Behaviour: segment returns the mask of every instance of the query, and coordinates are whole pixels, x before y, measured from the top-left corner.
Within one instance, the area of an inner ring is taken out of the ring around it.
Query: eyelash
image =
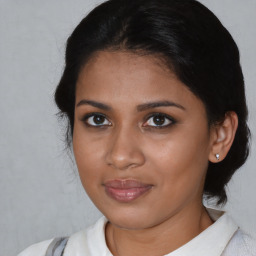
[[[171,126],[177,122],[174,119],[168,115],[161,113],[152,113],[146,117],[144,122],[142,126],[146,128],[155,129],[162,129],[167,128],[170,126]],[[85,115],[82,119],[82,120],[85,124],[87,127],[96,128],[105,128],[112,125],[111,123],[105,115],[101,113],[92,113]],[[147,121],[148,123],[150,119],[157,117],[164,118],[164,123],[168,122],[168,124],[162,125],[144,125]],[[88,121],[90,118],[94,118],[97,117],[104,118],[104,121],[103,124],[93,125],[88,123]],[[110,123],[108,124],[104,124],[104,123],[106,120]]]
[[[112,124],[108,125],[105,124],[105,125],[100,124],[98,125],[92,125],[88,123],[88,120],[91,118],[100,117],[106,119],[104,120],[108,120],[106,116],[104,114],[100,113],[92,113],[85,115],[82,119],[83,123],[84,122],[87,127],[98,128],[104,128],[111,125]],[[109,123],[111,123],[110,121]]]
[[[170,116],[166,114],[162,113],[153,113],[149,114],[145,119],[145,122],[144,121],[143,126],[143,127],[155,129],[162,129],[167,128],[171,126],[176,123],[176,120]],[[164,118],[164,123],[169,122],[168,124],[162,125],[150,125],[148,126],[144,125],[145,123],[146,122],[149,122],[150,119],[156,118],[157,117]]]

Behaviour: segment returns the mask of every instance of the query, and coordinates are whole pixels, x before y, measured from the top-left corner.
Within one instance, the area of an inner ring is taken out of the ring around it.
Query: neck
[[[114,256],[131,256],[129,255],[137,256],[141,255],[156,256],[165,255],[177,249],[191,240],[203,231],[213,223],[203,205],[201,203],[200,207],[187,207],[170,218],[155,226],[139,230],[125,230],[108,223],[106,227],[106,239],[108,247]]]

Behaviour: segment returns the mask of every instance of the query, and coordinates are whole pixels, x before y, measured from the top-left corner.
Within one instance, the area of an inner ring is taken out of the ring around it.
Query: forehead
[[[186,104],[203,104],[176,76],[170,69],[169,70],[161,59],[154,56],[145,56],[137,55],[133,53],[117,51],[118,52],[102,51],[95,54],[86,64],[81,70],[78,79],[77,85],[76,100],[80,100],[84,97],[108,102],[110,101],[120,103],[131,103],[131,102],[139,104],[145,102],[155,100],[173,100],[183,102]]]
[[[147,55],[137,55],[137,54],[125,51],[99,51],[94,54],[89,60],[82,68],[80,72],[78,81],[87,80],[93,79],[94,80],[100,81],[102,77],[112,80],[122,77],[124,82],[124,79],[128,77],[130,82],[154,79],[156,76],[160,77],[176,78],[173,72],[169,69],[167,67],[161,59],[155,56]]]

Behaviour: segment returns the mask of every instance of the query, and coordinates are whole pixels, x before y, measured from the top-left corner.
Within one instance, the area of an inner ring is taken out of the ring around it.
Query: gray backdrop
[[[53,92],[63,69],[65,42],[67,37],[85,14],[101,1],[91,0],[46,0],[42,1],[26,0],[0,0],[0,114],[0,168],[1,172],[0,187],[0,255],[7,256],[15,255],[30,244],[57,236],[70,234],[83,228],[94,222],[100,215],[82,190],[74,165],[64,150],[63,138],[63,130],[56,117],[57,110],[53,102]],[[256,129],[256,119],[254,114],[256,109],[256,90],[255,86],[256,78],[255,64],[256,56],[256,0],[200,0],[218,16],[231,33],[238,44],[241,52],[241,60],[244,72],[250,113],[250,125],[253,134]],[[256,150],[253,143],[251,155],[246,165],[234,176],[228,188],[229,202],[225,207],[244,230],[256,237],[256,215],[255,180]]]

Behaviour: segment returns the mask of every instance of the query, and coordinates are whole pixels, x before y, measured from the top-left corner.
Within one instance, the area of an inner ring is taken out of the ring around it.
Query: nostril
[[[145,161],[144,153],[140,142],[140,138],[137,133],[137,128],[136,131],[132,130],[132,127],[128,126],[120,126],[115,128],[111,135],[107,144],[105,160],[106,160],[106,164],[111,166],[116,169],[121,170],[132,168],[143,165]]]
[[[143,152],[138,148],[133,148],[123,147],[121,151],[120,147],[117,151],[116,147],[115,150],[109,151],[106,156],[106,163],[116,169],[123,170],[137,167],[143,165],[145,161],[145,158]]]

